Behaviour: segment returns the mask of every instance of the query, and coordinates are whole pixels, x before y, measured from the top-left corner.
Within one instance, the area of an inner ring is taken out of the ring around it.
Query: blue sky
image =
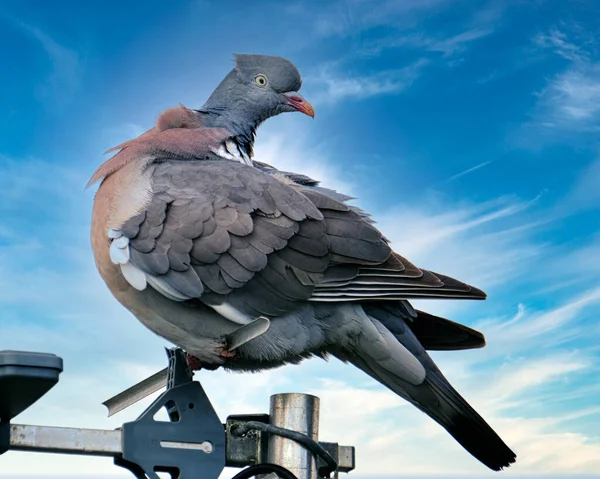
[[[165,365],[162,340],[147,331],[111,297],[96,272],[87,240],[93,191],[83,189],[92,172],[106,158],[101,152],[148,129],[162,110],[173,105],[200,106],[232,65],[232,53],[279,54],[293,61],[304,75],[303,95],[315,105],[316,119],[284,114],[260,128],[255,157],[284,169],[307,173],[358,198],[357,203],[370,211],[398,251],[419,265],[476,284],[490,295],[486,302],[430,301],[418,306],[481,329],[489,344],[484,350],[433,354],[451,381],[519,454],[518,463],[502,475],[600,475],[599,398],[600,215],[600,58],[599,5],[592,1],[339,0],[324,2],[103,1],[95,2],[5,0],[0,6],[0,249],[0,349],[43,350],[61,355],[67,364],[61,382],[42,402],[19,418],[20,422],[110,428],[139,414],[139,406],[107,420],[100,402]],[[358,446],[359,469],[353,476],[469,475],[483,478],[491,475],[432,421],[348,365],[315,361],[250,377],[207,371],[199,375],[220,415],[267,411],[269,394],[294,390],[316,393],[322,400],[321,438]],[[10,454],[0,457],[0,477],[39,477],[50,470],[61,476],[129,477],[105,459]]]

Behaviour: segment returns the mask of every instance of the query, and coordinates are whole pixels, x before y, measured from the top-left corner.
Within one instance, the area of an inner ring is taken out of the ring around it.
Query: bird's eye
[[[266,76],[262,74],[258,74],[260,75],[256,75],[255,79],[255,83],[259,86],[261,87],[265,87],[268,83],[268,80]]]

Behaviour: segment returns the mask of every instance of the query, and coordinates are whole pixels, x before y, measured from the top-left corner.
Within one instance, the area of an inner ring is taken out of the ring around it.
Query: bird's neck
[[[249,157],[253,157],[254,143],[257,129],[261,122],[253,119],[243,118],[233,115],[231,111],[217,106],[211,106],[208,102],[198,111],[204,115],[203,122],[207,127],[220,128],[224,128],[230,132],[239,146]]]

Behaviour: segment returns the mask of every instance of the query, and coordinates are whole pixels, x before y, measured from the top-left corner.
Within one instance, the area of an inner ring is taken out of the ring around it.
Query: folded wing
[[[112,260],[121,264],[122,273],[135,288],[144,289],[148,284],[173,301],[201,300],[231,319],[243,323],[259,315],[276,316],[294,310],[303,301],[330,302],[355,301],[396,301],[409,298],[485,298],[483,292],[454,279],[419,268],[393,251],[367,215],[345,203],[346,196],[335,197],[317,188],[307,188],[252,167],[231,161],[166,161],[153,162],[151,198],[144,210],[126,220],[121,226],[110,231]]]

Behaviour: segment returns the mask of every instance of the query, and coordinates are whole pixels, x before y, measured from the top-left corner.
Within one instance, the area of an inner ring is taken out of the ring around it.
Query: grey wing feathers
[[[129,239],[130,262],[145,274],[150,284],[168,297],[179,301],[198,298],[210,305],[222,304],[225,294],[229,304],[249,314],[276,316],[295,309],[299,300],[325,302],[393,300],[412,298],[485,298],[484,292],[451,278],[418,268],[392,250],[383,235],[374,227],[369,215],[345,203],[350,197],[320,187],[313,179],[296,177],[298,184],[293,187],[277,179],[267,167],[253,168],[238,162],[220,161],[167,161],[154,164],[152,199],[145,211],[129,219],[120,229],[120,234]]]
[[[282,174],[303,186],[302,190],[321,211],[324,215],[333,248],[331,258],[332,264],[325,273],[323,281],[317,284],[310,301],[342,301],[393,300],[415,298],[485,299],[486,295],[483,291],[447,276],[421,269],[391,250],[387,254],[378,242],[387,240],[374,228],[370,227],[374,222],[368,214],[359,208],[344,203],[354,198],[320,186],[319,182],[303,175],[280,171],[267,164],[255,162],[256,166],[266,172]]]
[[[152,285],[181,299],[199,298],[206,293],[227,294],[247,284],[256,274],[267,266],[269,255],[284,248],[291,237],[301,229],[300,223],[306,220],[322,220],[322,214],[306,197],[276,179],[239,163],[222,161],[182,162],[156,163],[153,178],[153,195],[150,203],[144,212],[128,220],[119,231],[129,239],[131,263],[147,275]]]
[[[396,300],[414,298],[450,298],[483,299],[487,296],[483,291],[449,277],[418,268],[407,260],[391,250],[383,236],[363,215],[331,197],[318,193],[314,190],[302,191],[320,209],[323,215],[331,245],[330,266],[325,273],[322,281],[317,284],[310,300],[325,302],[386,300]]]

